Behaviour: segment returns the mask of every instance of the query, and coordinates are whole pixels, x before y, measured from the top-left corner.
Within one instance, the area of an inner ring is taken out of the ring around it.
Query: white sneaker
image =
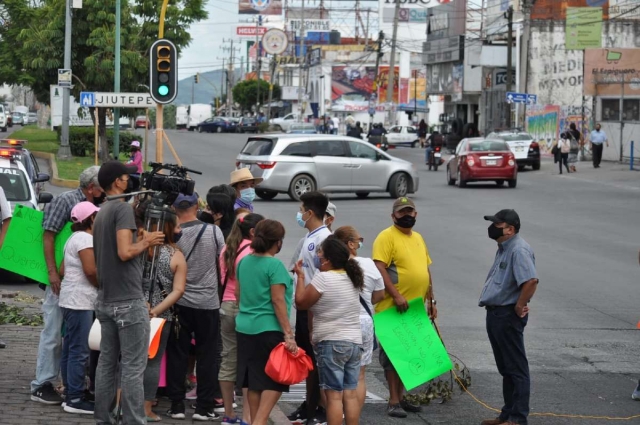
[[[219,420],[222,418],[214,412],[203,412],[197,411],[192,415],[192,420],[197,421],[214,421]]]

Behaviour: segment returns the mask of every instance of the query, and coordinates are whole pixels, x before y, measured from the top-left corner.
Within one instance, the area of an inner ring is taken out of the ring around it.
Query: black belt
[[[489,311],[491,311],[501,309],[508,309],[506,308],[513,309],[515,306],[515,304],[509,304],[511,305],[499,306],[485,306],[485,309]]]

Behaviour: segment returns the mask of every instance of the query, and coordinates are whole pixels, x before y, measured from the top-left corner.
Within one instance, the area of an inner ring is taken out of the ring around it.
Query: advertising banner
[[[622,96],[624,86],[624,96],[640,96],[640,49],[586,49],[584,55],[584,95],[589,96]]]
[[[566,50],[582,50],[592,48],[600,48],[602,37],[602,9],[593,7],[568,7],[566,11]]]
[[[282,0],[239,0],[239,14],[266,15],[281,15],[283,10]]]
[[[609,18],[609,0],[537,0],[533,5],[531,12],[531,19],[536,20],[562,20],[566,19],[566,12],[568,7],[588,7],[601,9],[603,13],[603,19],[606,20]],[[628,3],[628,0],[623,0],[623,1]]]
[[[451,94],[453,89],[453,62],[448,62],[446,63],[442,63],[430,65],[428,67],[428,81],[427,85],[429,94]]]
[[[426,74],[424,69],[417,70],[412,70],[411,77],[408,82],[409,85],[408,90],[408,101],[407,105],[400,105],[403,106],[413,106],[414,104],[419,108],[426,108],[427,104],[426,100],[427,96],[427,81]]]
[[[263,36],[269,28],[261,26],[260,27],[254,26],[236,26],[236,32],[237,36],[244,37],[256,37],[256,32],[258,36]]]
[[[304,19],[304,25],[305,35],[309,32],[331,32],[330,20],[326,19]],[[302,20],[300,19],[289,19],[289,26],[292,32],[299,36],[300,30],[301,30]]]
[[[388,82],[389,74],[389,66],[379,66],[378,83],[378,98],[380,103],[383,103],[387,101]],[[399,75],[399,67],[395,67],[394,83],[392,99],[393,103],[397,104],[402,102],[399,98],[400,88],[399,86],[401,82]]]
[[[402,7],[399,11],[399,22],[411,23],[415,23],[426,24],[428,19],[429,15],[428,9],[424,9],[408,8]],[[395,10],[394,8],[384,8],[382,12],[383,14],[383,23],[393,23]]]
[[[374,83],[376,79],[375,66],[332,66],[331,95],[331,110],[340,112],[345,111],[367,111],[373,91]]]
[[[452,67],[453,86],[452,101],[462,101],[463,92],[464,64],[457,64]]]

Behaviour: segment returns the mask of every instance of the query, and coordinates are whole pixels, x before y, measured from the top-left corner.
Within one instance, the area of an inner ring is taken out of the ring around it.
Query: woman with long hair
[[[312,340],[317,361],[320,385],[326,396],[328,425],[341,425],[343,421],[343,411],[346,425],[358,425],[361,409],[357,394],[362,348],[362,333],[360,321],[360,294],[364,286],[364,274],[358,262],[354,259],[345,243],[331,235],[321,245],[317,252],[316,268],[320,270],[315,276],[309,285],[305,287],[305,276],[301,260],[296,265],[297,282],[295,297],[297,309],[310,310],[313,314],[313,327]]]
[[[270,414],[283,392],[289,392],[289,386],[275,382],[264,371],[272,350],[283,342],[288,350],[294,353],[298,350],[289,320],[293,294],[292,280],[283,263],[275,257],[282,247],[285,231],[284,226],[278,221],[266,219],[259,222],[255,227],[253,240],[250,245],[254,252],[241,260],[237,268],[237,283],[239,287],[239,310],[236,321],[238,352],[238,379],[242,386],[248,388],[248,402],[250,410],[252,425],[266,425]]]
[[[59,272],[63,276],[59,298],[59,303],[62,313],[66,330],[61,361],[61,369],[64,386],[66,390],[66,403],[63,410],[69,413],[84,414],[94,414],[94,404],[85,398],[85,369],[89,356],[88,338],[93,321],[94,306],[98,293],[97,275],[93,247],[93,224],[99,208],[90,202],[85,201],[77,204],[71,211],[72,229],[73,233],[66,243],[64,249],[64,258]]]
[[[366,389],[365,372],[366,366],[372,363],[372,357],[375,341],[373,317],[373,305],[381,301],[385,295],[385,291],[384,282],[382,276],[371,258],[357,257],[358,251],[362,246],[364,240],[355,228],[350,226],[344,226],[337,229],[334,234],[335,237],[345,243],[350,253],[351,258],[357,261],[362,269],[364,276],[364,286],[362,290],[360,301],[360,322],[362,333],[362,339],[363,351],[360,363],[360,371],[357,390],[357,395],[361,408],[363,407],[366,395]]]
[[[237,266],[243,258],[252,253],[250,246],[255,234],[255,226],[265,218],[258,214],[250,213],[236,220],[226,240],[226,244],[220,255],[221,286],[221,306],[220,310],[221,336],[223,345],[222,354],[222,361],[218,377],[222,394],[225,412],[223,422],[231,424],[240,423],[233,410],[234,391],[237,375],[237,359],[238,355],[236,331],[236,318],[238,314],[238,298],[239,288],[237,284],[236,273]],[[244,408],[242,420],[247,423],[251,423],[250,408]],[[243,388],[243,400],[248,400],[248,388]]]
[[[428,129],[427,125],[424,119],[421,119],[421,120],[418,126],[418,134],[420,142],[420,146],[423,147],[425,146]]]
[[[225,193],[210,193],[207,194],[207,209],[203,212],[210,214],[213,219],[213,224],[216,224],[221,230],[225,239],[228,237],[236,217],[234,209],[234,199]]]

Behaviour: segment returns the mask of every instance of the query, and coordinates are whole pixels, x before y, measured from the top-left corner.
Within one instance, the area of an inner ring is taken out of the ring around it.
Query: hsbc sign
[[[260,36],[260,37],[264,35],[269,28],[264,27],[248,26],[237,26],[236,30],[237,37],[238,36],[256,37],[256,35]]]
[[[400,3],[404,8],[416,8],[431,7],[435,7],[439,5],[452,3],[454,0],[379,0],[381,5],[384,7],[393,7],[396,3]]]

